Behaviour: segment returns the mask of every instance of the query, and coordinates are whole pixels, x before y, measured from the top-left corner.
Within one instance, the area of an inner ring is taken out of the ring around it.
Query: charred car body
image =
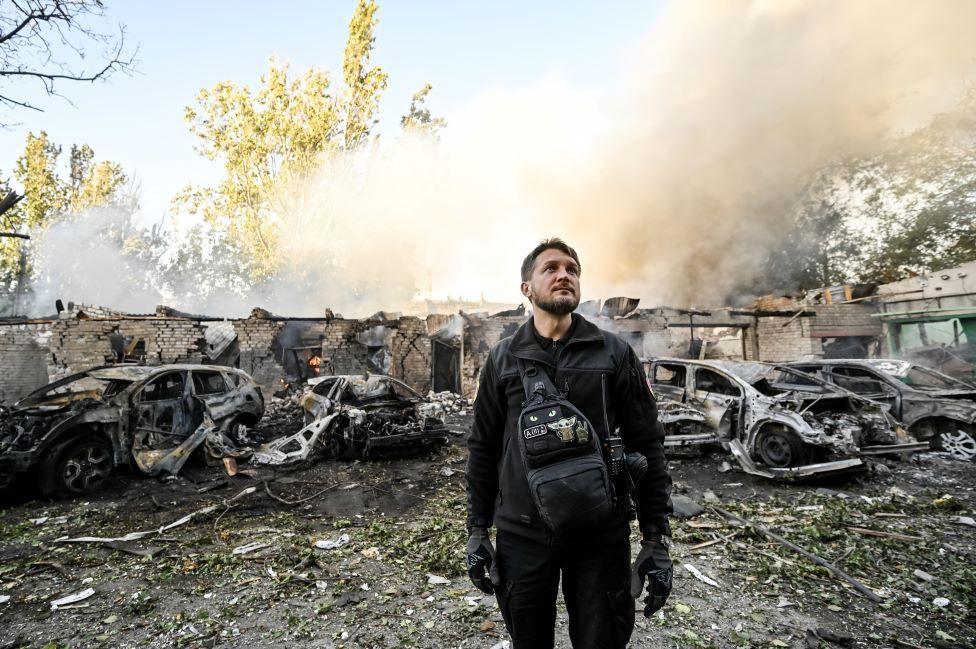
[[[838,359],[789,363],[790,367],[815,374],[821,379],[889,407],[891,413],[918,439],[930,442],[932,448],[949,452],[955,459],[976,460],[976,387],[931,369],[902,360],[880,359]]]
[[[437,403],[429,401],[399,380],[383,375],[337,375],[310,379],[309,388],[300,398],[306,425],[295,434],[272,441],[255,450],[254,461],[264,464],[284,464],[309,458],[315,455],[337,458],[372,458],[395,454],[422,452],[438,448],[447,442],[447,430],[444,425],[442,408]]]
[[[649,384],[658,400],[659,416],[666,432],[665,447],[716,444],[729,449],[747,472],[770,477],[792,478],[853,470],[863,467],[862,456],[911,452],[927,448],[908,435],[880,405],[797,370],[763,363],[728,361],[694,361],[679,359],[655,359],[649,363]]]
[[[164,471],[176,473],[196,447],[208,439],[220,444],[221,436],[238,426],[254,426],[264,413],[264,399],[251,377],[239,370],[220,366],[192,365],[132,366],[103,366],[75,374],[41,388],[0,413],[0,488],[8,485],[16,474],[34,473],[43,492],[84,493],[98,488],[108,479],[115,467],[131,463],[144,473],[153,475]]]

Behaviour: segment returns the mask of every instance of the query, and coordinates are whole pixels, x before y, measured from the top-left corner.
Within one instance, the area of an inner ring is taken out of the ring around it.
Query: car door
[[[742,397],[742,390],[732,379],[713,369],[704,367],[694,367],[693,390],[688,393],[688,402],[702,409],[705,413],[707,422],[722,438],[731,438],[736,432]]]
[[[224,374],[215,370],[190,370],[192,390],[194,397],[189,405],[189,415],[195,427],[200,425],[203,421],[205,408],[210,414],[212,419],[219,421],[234,414],[242,405],[239,401],[232,398],[231,393],[233,389],[226,379]]]
[[[685,392],[687,372],[687,367],[678,363],[654,362],[650,371],[650,383],[653,394],[658,398],[671,400],[684,403],[685,399]]]
[[[134,430],[167,436],[187,437],[194,429],[189,406],[192,398],[186,382],[185,371],[179,370],[166,373],[153,378],[142,387],[133,397],[134,402],[135,420]]]

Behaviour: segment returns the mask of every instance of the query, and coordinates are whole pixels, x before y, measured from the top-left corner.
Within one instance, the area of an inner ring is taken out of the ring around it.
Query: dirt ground
[[[462,573],[465,450],[461,433],[446,447],[432,456],[370,462],[324,461],[286,470],[263,468],[228,477],[221,467],[189,466],[180,477],[159,480],[122,475],[114,486],[89,500],[43,501],[26,489],[6,494],[0,513],[0,648],[281,646],[284,642],[317,647],[500,647],[507,637],[493,598],[474,589]],[[976,647],[976,529],[965,522],[976,514],[975,465],[930,453],[878,466],[873,473],[831,484],[779,485],[724,467],[722,454],[671,457],[676,494],[688,496],[707,508],[695,518],[674,519],[675,590],[663,612],[650,619],[638,618],[631,647]],[[877,604],[799,554],[723,517],[714,507],[748,518],[832,563],[882,596]],[[135,530],[153,532],[129,542],[64,542],[72,537],[120,537]],[[78,602],[54,608],[51,602],[90,589],[94,592]],[[561,606],[557,646],[569,647],[564,610]],[[464,431],[469,421],[455,416],[450,427]],[[159,531],[195,511],[189,521]],[[712,586],[683,565],[694,567]]]

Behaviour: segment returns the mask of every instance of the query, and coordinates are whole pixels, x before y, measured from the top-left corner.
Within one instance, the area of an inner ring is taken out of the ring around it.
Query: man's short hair
[[[525,257],[521,267],[521,279],[524,283],[530,280],[534,269],[534,264],[538,256],[546,250],[553,249],[558,250],[570,256],[576,263],[581,272],[581,264],[577,252],[557,236],[543,240]]]

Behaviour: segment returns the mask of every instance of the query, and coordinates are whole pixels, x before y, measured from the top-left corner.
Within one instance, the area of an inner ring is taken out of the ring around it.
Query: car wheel
[[[756,443],[756,448],[763,462],[768,466],[776,468],[784,468],[803,465],[807,463],[807,454],[802,442],[791,431],[780,429],[767,429],[759,433]]]
[[[933,448],[947,452],[955,459],[970,461],[976,460],[976,439],[968,432],[963,429],[952,428],[938,433],[932,438],[931,444]]]
[[[88,494],[103,488],[108,482],[112,474],[114,466],[111,446],[107,441],[94,437],[80,437],[63,444],[53,455],[54,461],[46,466],[41,473],[42,489],[45,493]]]

